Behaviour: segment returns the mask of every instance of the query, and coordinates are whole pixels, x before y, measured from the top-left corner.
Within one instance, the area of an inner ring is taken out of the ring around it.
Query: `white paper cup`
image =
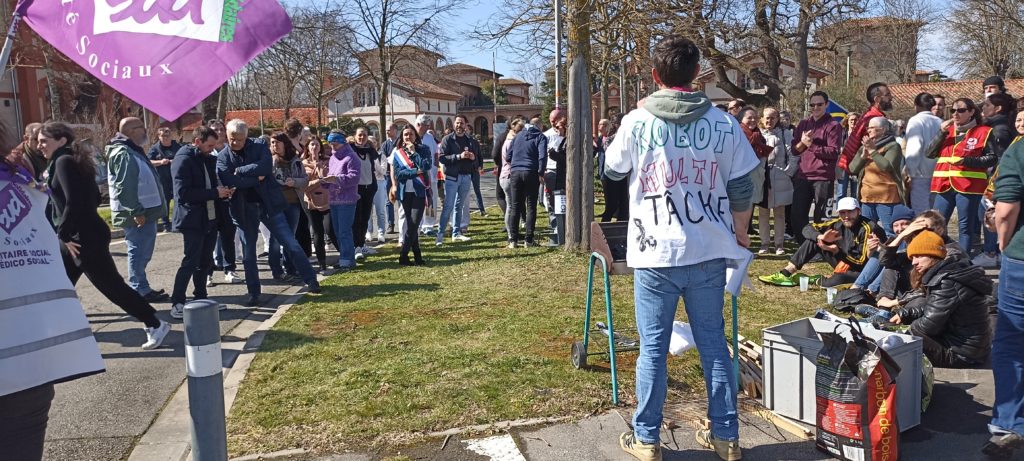
[[[837,289],[833,287],[827,287],[826,290],[827,303],[830,305],[834,305],[835,296],[837,293]]]
[[[809,277],[805,276],[801,276],[800,278],[799,276],[799,288],[801,292],[805,292],[808,291],[809,283]]]

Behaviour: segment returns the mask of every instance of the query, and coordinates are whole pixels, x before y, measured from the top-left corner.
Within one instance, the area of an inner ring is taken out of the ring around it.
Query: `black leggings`
[[[605,202],[606,207],[604,212],[601,216],[601,222],[610,222],[613,218],[620,222],[628,220],[629,214],[629,177],[616,181],[605,179],[601,180],[604,192]]]
[[[156,311],[142,296],[126,284],[119,272],[114,260],[109,251],[110,235],[107,229],[93,231],[92,235],[101,234],[93,242],[81,243],[78,265],[62,245],[62,255],[67,275],[74,286],[80,278],[84,274],[105,297],[128,314],[143,322],[146,326],[152,328],[159,327],[161,321],[155,316]]]
[[[836,255],[827,251],[822,251],[817,245],[815,240],[805,240],[798,248],[791,258],[790,261],[798,270],[813,260],[815,256],[820,255],[823,261],[835,268],[840,262]],[[822,279],[821,285],[824,287],[831,287],[845,284],[854,283],[860,274],[864,266],[855,266],[851,265],[847,272],[837,273]]]
[[[356,205],[355,215],[352,228],[353,234],[354,247],[358,249],[365,245],[365,235],[369,226],[369,222],[372,212],[373,200],[378,188],[376,182],[366,185],[358,185],[359,200]]]
[[[404,212],[407,225],[400,255],[400,261],[407,261],[410,250],[413,252],[414,257],[417,261],[422,260],[422,256],[419,243],[419,228],[423,217],[426,199],[423,197],[418,197],[413,193],[407,191],[402,198],[401,204]]]
[[[321,211],[314,209],[309,209],[309,220],[312,226],[313,234],[314,248],[317,259],[322,269],[326,268],[326,236],[330,239],[331,244],[337,249],[339,248],[334,231],[332,227],[329,210]]]
[[[54,395],[54,387],[51,383],[6,395],[0,397],[0,451],[6,459],[19,460],[41,460],[43,456],[45,436],[48,422],[48,414]]]

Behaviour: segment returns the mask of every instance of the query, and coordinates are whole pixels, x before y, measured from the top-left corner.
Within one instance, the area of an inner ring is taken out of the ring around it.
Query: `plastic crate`
[[[813,318],[807,318],[763,329],[764,405],[777,414],[815,426],[816,422],[815,376],[817,355],[823,345],[817,332],[834,332],[837,323]],[[890,335],[898,335],[904,343],[886,350],[902,369],[897,378],[897,394],[896,401],[898,421],[901,432],[919,425],[921,414],[921,391],[923,354],[921,338],[878,330],[866,324],[862,326],[865,335],[880,342]],[[840,327],[838,332],[848,331],[849,326]]]

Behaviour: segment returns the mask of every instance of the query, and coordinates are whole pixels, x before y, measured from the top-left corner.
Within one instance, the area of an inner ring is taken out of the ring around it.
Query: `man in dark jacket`
[[[189,280],[193,281],[195,299],[207,299],[206,278],[213,264],[213,253],[217,236],[217,221],[226,219],[216,201],[232,197],[233,189],[219,185],[216,170],[216,158],[211,154],[218,139],[216,132],[209,127],[201,126],[193,130],[193,143],[180,149],[171,165],[175,211],[173,217],[173,228],[182,234],[184,245],[184,256],[175,278],[171,299],[172,305],[170,315],[175,318],[182,318],[186,291]]]
[[[464,115],[457,115],[454,122],[455,132],[443,138],[440,145],[439,158],[440,163],[445,166],[445,174],[444,201],[438,231],[436,243],[439,247],[443,242],[446,226],[451,222],[453,241],[469,241],[469,237],[462,234],[461,225],[464,221],[463,213],[468,209],[465,204],[472,186],[472,172],[477,169],[476,160],[481,157],[480,144],[467,132],[468,122]]]
[[[507,156],[504,160],[510,163],[509,192],[506,220],[506,227],[508,231],[508,248],[515,248],[520,236],[519,223],[521,218],[519,214],[525,203],[526,224],[525,243],[527,247],[535,245],[534,238],[537,202],[540,182],[543,177],[546,165],[547,137],[539,130],[540,118],[533,118],[513,139]]]
[[[836,270],[833,275],[821,281],[821,286],[828,287],[851,283],[856,280],[871,254],[886,240],[886,234],[881,227],[861,215],[859,203],[851,197],[846,197],[840,200],[838,207],[840,217],[820,223],[811,223],[803,229],[804,241],[791,258],[787,266],[778,273],[759,277],[762,282],[775,285],[792,287],[796,285],[796,272],[818,255]]]
[[[158,174],[160,183],[164,191],[164,195],[169,209],[169,201],[174,197],[172,181],[171,164],[176,155],[181,148],[181,145],[171,137],[171,129],[168,127],[163,127],[158,130],[158,142],[153,144],[148,154],[151,164],[155,167]],[[172,227],[167,215],[160,219],[165,231],[171,231]]]
[[[799,232],[807,225],[812,202],[814,203],[813,222],[821,222],[826,218],[829,200],[833,195],[836,165],[841,150],[842,128],[827,112],[826,107],[830,99],[825,92],[817,91],[810,96],[809,103],[811,114],[808,118],[800,121],[794,132],[791,147],[793,155],[799,156],[799,168],[793,180],[794,192],[791,214],[793,229]],[[804,241],[803,236],[798,234],[797,239],[799,243]]]
[[[281,244],[296,267],[311,293],[317,293],[321,291],[315,272],[297,241],[283,213],[286,203],[279,184],[273,178],[272,158],[268,146],[260,140],[247,138],[248,128],[244,121],[237,119],[227,122],[228,145],[218,154],[217,173],[222,185],[236,189],[230,204],[230,216],[242,233],[243,263],[249,298],[247,306],[254,307],[260,305],[261,288],[257,264],[256,242],[261,221],[269,229],[272,236]]]

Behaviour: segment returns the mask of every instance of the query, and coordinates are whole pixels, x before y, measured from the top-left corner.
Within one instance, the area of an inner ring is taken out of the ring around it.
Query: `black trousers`
[[[358,249],[365,245],[365,235],[369,225],[369,221],[372,214],[373,199],[378,187],[375,181],[368,185],[358,185],[359,200],[356,205],[355,215],[353,223],[353,233],[354,247]]]
[[[814,207],[813,222],[821,222],[826,218],[828,203],[834,192],[834,181],[812,181],[798,177],[793,179],[794,187],[794,195],[791,214],[793,229],[798,242],[804,242],[802,232],[808,223],[808,217],[813,201]]]
[[[835,268],[840,262],[836,255],[830,252],[821,250],[817,245],[815,240],[805,240],[798,248],[789,261],[799,270],[816,256],[820,255],[823,261],[827,262],[831,267]],[[826,287],[854,283],[859,275],[864,266],[851,266],[846,272],[833,274],[833,275],[822,280],[821,286]]]
[[[613,218],[619,221],[624,221],[628,220],[629,214],[629,177],[616,181],[602,178],[601,182],[603,187],[605,200],[605,210],[601,217],[601,222],[610,222]]]
[[[419,241],[419,228],[423,218],[426,199],[425,197],[417,197],[413,192],[406,192],[402,198],[401,203],[407,224],[400,254],[400,261],[408,261],[408,256],[411,250],[416,261],[422,261],[422,256]]]
[[[533,244],[537,212],[537,203],[539,192],[539,174],[531,171],[512,171],[510,177],[509,190],[510,194],[508,212],[506,216],[506,225],[509,235],[509,241],[514,243],[518,241],[520,237],[519,226],[521,210],[525,209],[526,220],[525,229],[525,241]]]
[[[128,285],[120,274],[114,260],[109,251],[110,235],[109,230],[105,228],[92,230],[89,235],[98,236],[88,242],[82,243],[77,264],[62,245],[62,256],[68,278],[74,286],[80,278],[84,274],[97,289],[109,300],[128,314],[143,322],[146,326],[152,328],[159,327],[160,322],[155,313],[155,309],[137,292]]]
[[[3,459],[37,461],[42,459],[46,432],[48,421],[48,414],[54,395],[54,387],[51,383],[0,397],[0,449]]]
[[[329,209],[324,211],[320,211],[313,209],[309,209],[310,224],[312,225],[314,250],[321,269],[326,269],[326,241],[328,237],[332,245],[340,252],[336,237],[331,222]]]
[[[311,248],[312,240],[310,232],[310,226],[308,212],[309,211],[304,209],[299,215],[298,223],[296,229],[295,236],[296,240],[305,254],[307,258],[311,256],[312,252]]]
[[[927,335],[922,335],[922,347],[925,355],[934,367],[943,368],[972,368],[980,366],[983,362],[965,357],[955,352],[950,348],[944,345],[940,342]]]
[[[217,228],[211,224],[208,228],[203,230],[193,229],[181,230],[183,241],[183,258],[175,276],[172,294],[170,299],[172,304],[185,303],[186,292],[190,278],[193,284],[193,291],[194,299],[206,299],[208,295],[206,287],[206,277],[211,271],[213,264],[213,253],[217,239]]]

